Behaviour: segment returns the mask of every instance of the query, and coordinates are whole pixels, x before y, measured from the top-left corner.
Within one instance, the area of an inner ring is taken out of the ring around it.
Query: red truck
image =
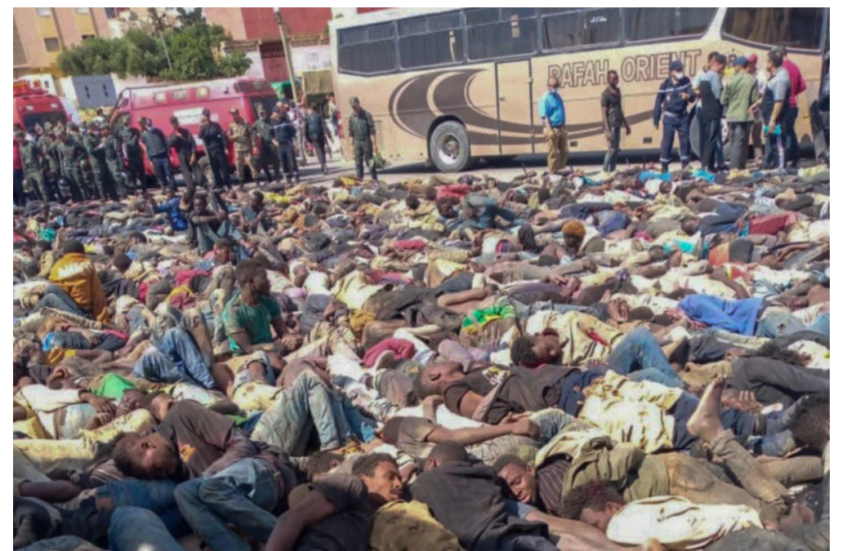
[[[175,115],[183,127],[188,129],[197,141],[198,158],[202,169],[209,183],[213,180],[202,143],[197,137],[203,110],[208,108],[213,122],[219,123],[226,133],[232,120],[231,109],[236,108],[245,120],[252,124],[256,121],[258,108],[262,107],[270,114],[279,100],[270,84],[264,80],[252,78],[236,78],[175,85],[128,88],[120,93],[111,117],[111,130],[117,133],[128,120],[130,126],[137,127],[140,117],[151,119],[154,127],[160,128],[168,137],[172,131],[169,119]],[[235,169],[235,156],[231,143],[228,160],[232,171]],[[172,166],[178,172],[179,164],[175,152],[171,149],[170,156]],[[152,174],[152,167],[146,158],[145,161],[147,174]]]
[[[65,125],[67,121],[67,114],[59,98],[49,93],[40,87],[32,85],[26,80],[13,81],[13,122],[26,130],[31,129],[38,125],[44,127],[46,121],[53,126],[59,123]]]

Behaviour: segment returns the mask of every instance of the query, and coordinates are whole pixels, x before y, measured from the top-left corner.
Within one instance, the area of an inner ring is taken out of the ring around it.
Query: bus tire
[[[430,155],[433,163],[438,170],[447,173],[454,173],[466,170],[469,166],[474,164],[470,151],[470,144],[467,134],[463,125],[455,121],[446,121],[435,128],[431,136],[429,145]]]

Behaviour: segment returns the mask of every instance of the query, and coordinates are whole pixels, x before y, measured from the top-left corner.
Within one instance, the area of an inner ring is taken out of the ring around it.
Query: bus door
[[[520,60],[496,63],[497,103],[499,142],[499,155],[510,155],[534,153],[534,115],[533,82],[531,64],[530,59]]]

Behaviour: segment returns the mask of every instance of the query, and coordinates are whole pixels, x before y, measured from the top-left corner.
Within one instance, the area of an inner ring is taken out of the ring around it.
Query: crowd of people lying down
[[[681,549],[795,551],[829,549],[830,318],[829,171],[825,166],[762,172],[656,172],[645,166],[592,177],[576,170],[554,175],[525,173],[509,181],[473,176],[373,183],[343,176],[323,184],[224,190],[194,188],[141,198],[60,206],[31,202],[14,214],[14,549],[41,550],[230,550],[421,551]]]

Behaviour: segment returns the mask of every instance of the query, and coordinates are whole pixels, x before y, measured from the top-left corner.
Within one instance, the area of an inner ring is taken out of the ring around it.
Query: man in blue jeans
[[[166,138],[163,132],[159,129],[153,127],[151,121],[145,117],[141,117],[140,121],[141,135],[141,140],[145,147],[156,177],[163,193],[168,185],[175,190],[176,184],[168,156],[169,146]]]
[[[145,480],[178,477],[186,480],[175,489],[174,496],[184,519],[213,551],[251,550],[250,544],[226,526],[229,522],[259,543],[267,541],[278,518],[272,513],[296,484],[296,476],[285,453],[279,449],[251,441],[236,428],[232,419],[214,412],[193,401],[181,401],[173,405],[155,432],[146,436],[134,434],[125,436],[117,443],[113,453],[114,463],[123,474]]]

